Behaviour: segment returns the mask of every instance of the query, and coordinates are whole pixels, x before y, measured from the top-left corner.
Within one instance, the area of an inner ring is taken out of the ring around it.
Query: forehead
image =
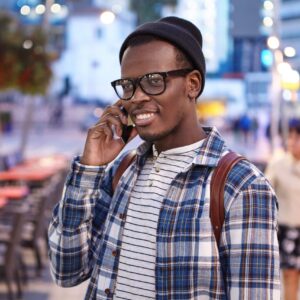
[[[141,45],[133,46],[128,47],[125,51],[123,57],[121,65],[121,71],[122,77],[134,77],[142,75],[148,73],[158,71],[167,71],[176,68],[176,51],[175,47],[171,44],[167,42],[163,41],[152,41]]]

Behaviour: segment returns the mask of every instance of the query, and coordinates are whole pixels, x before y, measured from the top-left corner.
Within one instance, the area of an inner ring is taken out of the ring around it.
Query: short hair
[[[163,41],[167,42],[173,46],[175,50],[175,54],[176,64],[177,64],[179,68],[189,68],[193,67],[193,65],[191,61],[186,54],[177,47],[166,40],[163,39],[150,34],[148,35],[144,34],[146,35],[140,35],[132,37],[128,42],[127,47],[133,47],[143,45],[149,43],[153,41]]]
[[[290,118],[289,125],[289,132],[297,132],[295,133],[300,134],[300,119],[298,118],[292,118],[291,120]]]

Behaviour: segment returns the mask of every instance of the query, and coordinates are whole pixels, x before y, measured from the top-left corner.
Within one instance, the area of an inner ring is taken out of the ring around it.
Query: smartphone
[[[128,120],[128,124],[129,125],[123,125],[122,128],[122,133],[121,137],[124,143],[126,144],[129,138],[131,132],[134,126],[132,124],[133,123],[129,121],[131,120]],[[121,107],[122,112],[127,116],[128,116],[128,114],[124,107]],[[129,119],[131,118],[127,118]],[[131,123],[130,125],[129,123]]]

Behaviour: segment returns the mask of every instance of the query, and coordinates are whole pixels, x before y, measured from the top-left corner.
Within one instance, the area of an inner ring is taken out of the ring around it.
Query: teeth
[[[143,119],[146,119],[151,117],[155,114],[153,113],[144,113],[146,114],[142,114],[136,115],[136,119],[141,119],[139,120]]]

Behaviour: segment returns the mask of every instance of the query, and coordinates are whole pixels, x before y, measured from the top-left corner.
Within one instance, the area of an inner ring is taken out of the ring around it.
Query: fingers
[[[122,127],[128,123],[128,119],[124,112],[121,109],[121,101],[118,101],[113,105],[106,107],[101,117],[97,123],[91,128],[92,133],[94,131],[93,136],[98,137],[105,135],[106,136],[105,138],[109,140],[116,137],[116,134],[119,138],[122,134]]]
[[[103,114],[103,117],[111,115],[120,120],[125,125],[127,125],[127,115],[128,115],[126,111],[122,105],[122,101],[120,100],[114,104],[110,106],[106,107],[106,108]]]
[[[105,129],[105,131],[106,133],[108,129],[112,135],[113,137],[116,133],[116,135],[120,136],[122,132],[122,126],[124,126],[123,124],[117,116],[112,116],[114,115],[107,114],[103,119],[101,118],[97,124],[95,126],[101,127]]]
[[[107,140],[107,139],[111,140],[113,137],[113,133],[111,129],[107,124],[108,123],[104,122],[102,123],[98,123],[94,125],[94,126],[90,128],[89,132],[92,139],[98,139],[102,137],[103,139]]]

